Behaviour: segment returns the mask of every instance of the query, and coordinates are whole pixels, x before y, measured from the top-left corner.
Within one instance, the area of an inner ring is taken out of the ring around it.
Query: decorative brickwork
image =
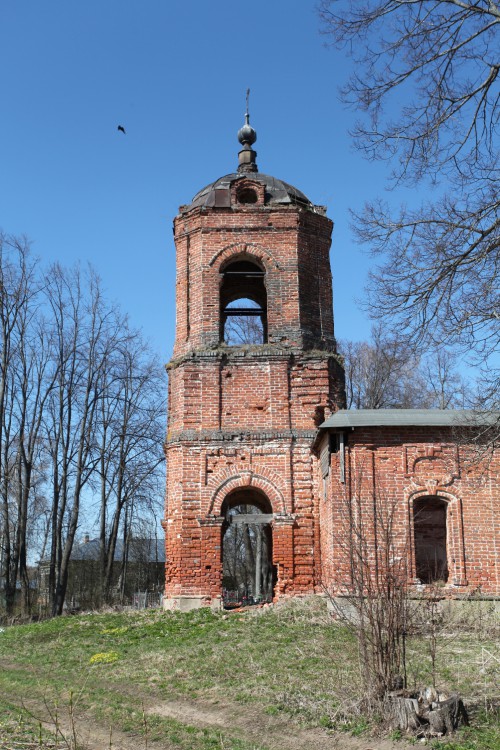
[[[472,460],[470,447],[455,444],[452,428],[420,427],[364,427],[349,431],[341,470],[342,452],[338,451],[332,454],[320,504],[321,545],[324,581],[333,592],[349,586],[349,564],[338,535],[345,530],[345,510],[354,497],[359,498],[358,510],[365,515],[367,526],[373,529],[367,534],[368,550],[374,542],[373,521],[376,502],[395,507],[395,543],[408,561],[408,577],[418,590],[424,591],[427,582],[418,577],[416,566],[416,535],[415,505],[424,500],[441,502],[444,507],[446,572],[438,571],[436,577],[445,595],[453,596],[477,593],[488,596],[500,596],[499,544],[500,536],[500,458],[498,454],[481,465]],[[432,546],[432,527],[426,544]],[[323,447],[327,445],[329,437],[326,433],[323,437]],[[438,553],[438,539],[434,544]]]
[[[344,375],[335,347],[329,253],[333,223],[296,188],[256,172],[255,152],[246,147],[255,141],[253,128],[240,155],[240,172],[223,178],[200,192],[189,206],[182,206],[174,224],[177,259],[176,302],[176,338],[169,373],[168,433],[166,442],[167,484],[164,527],[166,538],[166,574],[165,607],[220,606],[225,581],[237,580],[224,562],[224,540],[231,524],[246,523],[242,544],[254,545],[250,554],[269,555],[262,565],[262,581],[256,582],[252,591],[271,591],[273,598],[329,590],[338,592],[349,588],[349,563],[345,556],[344,510],[359,495],[358,511],[367,522],[366,555],[371,556],[377,543],[376,502],[395,503],[395,548],[408,558],[408,580],[416,586],[438,576],[447,593],[500,595],[498,560],[499,529],[500,459],[496,455],[485,471],[469,465],[465,448],[455,445],[450,427],[364,427],[340,430],[322,423],[345,406]],[[231,315],[260,324],[260,340],[239,345],[225,344],[225,326]],[[424,559],[433,554],[441,567],[439,576]]]
[[[245,488],[266,498],[272,509],[272,562],[275,572],[274,596],[308,593],[319,587],[319,548],[318,508],[314,485],[314,458],[310,448],[320,422],[344,403],[343,371],[335,351],[329,254],[332,222],[312,205],[279,204],[266,197],[265,185],[252,175],[235,175],[224,196],[215,195],[213,202],[226,203],[225,207],[184,206],[173,224],[177,251],[177,320],[174,356],[169,365],[169,408],[166,452],[168,469],[165,527],[167,556],[166,606],[182,606],[184,601],[219,602],[222,590],[222,563],[225,522],[222,507],[235,492]],[[230,267],[263,269],[266,294],[266,341],[259,345],[227,346],[222,342],[220,293],[224,270],[230,263],[247,263]]]

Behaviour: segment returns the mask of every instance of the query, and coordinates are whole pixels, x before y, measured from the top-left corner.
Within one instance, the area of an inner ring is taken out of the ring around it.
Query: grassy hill
[[[355,747],[388,747],[381,742],[366,738],[377,722],[358,713],[360,690],[357,675],[357,648],[352,634],[329,618],[323,599],[315,598],[231,614],[199,610],[188,614],[166,613],[157,610],[72,616],[34,624],[3,628],[0,638],[0,748],[54,747],[54,731],[59,734],[59,747],[79,745],[74,730],[90,748],[182,748],[186,750],[241,750],[306,747],[307,739],[318,748],[332,746],[332,732],[344,731],[343,742]],[[498,635],[491,615],[483,610],[464,626],[443,632],[438,650],[438,685],[444,689],[459,691],[473,712],[474,728],[439,746],[453,750],[483,750],[500,747],[500,736],[491,707],[498,692]],[[409,645],[408,684],[420,686],[430,684],[430,663],[426,639],[418,636]]]

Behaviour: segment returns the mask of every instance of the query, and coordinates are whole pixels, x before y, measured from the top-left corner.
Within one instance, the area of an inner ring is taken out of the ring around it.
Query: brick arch
[[[244,255],[252,256],[259,259],[267,272],[272,265],[276,269],[280,268],[278,262],[272,252],[268,249],[255,243],[235,243],[223,248],[213,255],[209,262],[209,266],[219,268],[228,260],[233,256]]]
[[[446,502],[452,509],[456,506],[457,510],[461,510],[461,499],[452,493],[444,490],[440,487],[435,487],[429,486],[425,488],[412,489],[407,493],[409,507],[409,511],[413,512],[413,506],[415,501],[419,499],[429,497],[429,498],[434,497],[438,498]]]
[[[273,513],[285,513],[285,503],[283,495],[273,482],[263,476],[248,471],[228,476],[219,484],[212,494],[209,507],[208,514],[214,516],[220,515],[222,505],[227,496],[234,491],[238,489],[254,488],[259,490],[264,493],[271,505]]]
[[[415,576],[415,546],[413,516],[414,504],[416,500],[427,497],[440,499],[447,504],[446,530],[447,536],[447,552],[449,575],[448,585],[467,586],[462,501],[460,497],[435,485],[430,485],[426,488],[410,489],[407,493],[409,529],[410,529],[411,559],[411,565],[413,576]]]
[[[428,487],[424,488],[420,487],[417,489],[412,489],[408,491],[408,501],[412,503],[417,499],[425,497],[439,497],[448,503],[459,501],[459,498],[448,490],[444,490],[439,486],[434,487]]]

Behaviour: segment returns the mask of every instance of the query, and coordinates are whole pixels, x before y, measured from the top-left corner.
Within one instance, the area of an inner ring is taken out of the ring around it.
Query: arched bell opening
[[[221,271],[222,281],[220,294],[221,322],[220,339],[229,346],[239,346],[247,344],[264,344],[267,340],[267,293],[265,283],[265,271],[256,261],[241,257],[226,264]]]
[[[253,489],[241,489],[233,492],[224,501],[221,512],[224,518],[222,533],[223,604],[226,608],[263,603],[272,601],[276,579],[276,571],[272,563],[272,533],[271,522],[273,518],[271,505],[267,497],[260,491]]]
[[[438,496],[429,496],[415,500],[413,508],[415,562],[416,577],[424,584],[439,583],[447,583],[449,574],[447,548],[447,502]]]

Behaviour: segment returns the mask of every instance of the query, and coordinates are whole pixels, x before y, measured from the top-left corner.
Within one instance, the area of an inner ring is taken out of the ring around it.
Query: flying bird
[[[122,133],[126,134],[125,128],[121,125],[118,125],[117,130],[122,132]]]

